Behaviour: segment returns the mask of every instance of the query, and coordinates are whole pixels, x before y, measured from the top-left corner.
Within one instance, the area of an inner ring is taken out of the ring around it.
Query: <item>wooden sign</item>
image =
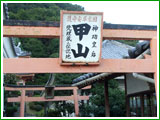
[[[61,64],[64,65],[93,65],[98,64],[100,63],[101,53],[102,34],[103,24],[103,13],[91,12],[71,11],[61,11],[61,23],[60,50],[60,56]]]

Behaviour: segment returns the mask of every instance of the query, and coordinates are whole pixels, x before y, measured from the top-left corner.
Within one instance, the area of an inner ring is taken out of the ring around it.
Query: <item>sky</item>
[[[157,1],[91,1],[80,1],[78,2],[72,2],[72,4],[77,4],[83,6],[85,9],[85,11],[94,12],[103,12],[104,16],[104,21],[108,22],[106,23],[119,24],[127,24],[144,25],[158,25],[159,19],[159,2]]]

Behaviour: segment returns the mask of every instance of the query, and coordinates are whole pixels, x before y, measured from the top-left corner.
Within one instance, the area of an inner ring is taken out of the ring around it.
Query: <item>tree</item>
[[[97,84],[97,83],[92,86],[91,93],[92,94],[90,98],[90,104],[85,104],[84,106],[80,106],[80,111],[81,116],[90,116],[101,117],[105,117],[105,107],[104,90],[104,84],[102,83]],[[109,80],[108,84],[109,88],[109,96],[110,112],[110,116],[113,117],[120,117],[125,116],[125,95],[124,91],[120,90],[118,86],[118,82],[115,80]]]
[[[16,103],[17,104],[11,103],[7,103],[7,98],[10,97],[16,97],[20,96],[20,92],[16,91],[11,92],[9,91],[4,91],[4,103],[5,115],[8,117],[13,117],[15,112],[18,110],[18,104]],[[10,84],[15,85],[18,80],[19,80],[16,76],[15,74],[5,74],[4,77],[4,84]]]

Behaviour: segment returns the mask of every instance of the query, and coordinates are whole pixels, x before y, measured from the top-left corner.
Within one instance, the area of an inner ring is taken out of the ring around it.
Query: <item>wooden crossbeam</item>
[[[48,101],[61,101],[74,100],[74,96],[73,95],[71,96],[56,96],[52,99],[46,99],[43,97],[28,97],[26,95],[24,101],[27,102],[33,102]],[[20,102],[21,101],[21,97],[19,96],[20,97],[16,97],[8,98],[8,102]],[[79,96],[78,94],[78,100],[89,100],[89,96]]]
[[[5,90],[10,91],[19,91],[23,90],[30,91],[41,91],[45,90],[45,87],[32,87],[34,88],[30,87],[5,87],[4,86]],[[54,90],[72,90],[77,89],[77,87],[55,87]],[[91,89],[91,85],[87,86],[81,89],[84,89],[82,90]]]
[[[9,59],[3,59],[3,73],[82,73],[93,72],[93,73],[97,72],[101,73],[102,72],[107,72],[128,73],[136,72],[143,73],[151,73],[155,72],[155,71],[152,59],[139,59],[141,60],[133,59],[102,59],[100,65],[96,66],[63,66],[59,65],[59,58],[21,58],[19,59],[15,58]]]
[[[16,97],[8,98],[7,97],[7,102],[20,102],[21,100],[21,96]]]
[[[20,37],[43,38],[52,38],[59,37],[60,35],[60,28],[58,27],[47,27],[23,26],[3,26],[3,36],[6,37]],[[153,30],[132,30],[122,29],[124,30],[118,29],[103,29],[103,38],[106,39],[121,40],[119,39],[128,40],[149,40],[156,36],[157,36],[157,31]]]

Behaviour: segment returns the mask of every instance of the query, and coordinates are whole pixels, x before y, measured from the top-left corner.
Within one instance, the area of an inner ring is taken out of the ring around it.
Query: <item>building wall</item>
[[[125,91],[124,80],[125,79],[119,79],[117,80],[119,84],[119,86],[118,86],[120,90]]]
[[[131,94],[144,91],[149,90],[149,88],[148,83],[142,80],[135,79],[132,75],[133,74],[126,74],[126,78],[127,88],[127,94]]]

